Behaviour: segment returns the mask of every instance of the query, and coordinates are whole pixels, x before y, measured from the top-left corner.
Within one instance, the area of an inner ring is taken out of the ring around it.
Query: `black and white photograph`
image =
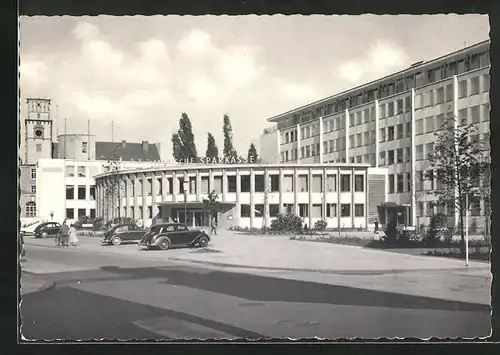
[[[365,15],[115,16],[19,16],[19,229],[18,234],[20,342],[211,341],[319,340],[486,339],[491,335],[491,299],[490,18],[480,14],[392,15]]]

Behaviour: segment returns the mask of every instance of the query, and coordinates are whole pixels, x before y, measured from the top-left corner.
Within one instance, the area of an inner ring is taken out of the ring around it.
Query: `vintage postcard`
[[[369,339],[489,338],[490,334],[490,250],[490,47],[488,15],[254,16],[174,16],[20,17],[20,140],[19,144],[21,228],[19,234],[21,341],[164,340]]]

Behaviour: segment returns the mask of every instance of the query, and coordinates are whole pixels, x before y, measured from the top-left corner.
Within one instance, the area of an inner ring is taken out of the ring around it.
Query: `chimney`
[[[122,140],[121,144],[121,148],[124,149],[125,149],[126,144],[126,140]]]
[[[142,148],[144,152],[148,152],[148,150],[149,146],[148,141],[142,141]]]

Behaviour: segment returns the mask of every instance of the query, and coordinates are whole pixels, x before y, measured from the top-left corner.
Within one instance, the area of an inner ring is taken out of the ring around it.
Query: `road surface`
[[[21,308],[22,324],[21,333],[25,339],[60,339],[65,340],[162,339],[167,340],[190,339],[327,338],[331,339],[346,338],[414,337],[418,338],[441,337],[484,337],[490,334],[490,308],[485,305],[344,286],[293,280],[293,271],[285,278],[252,274],[251,271],[236,272],[167,260],[169,256],[189,252],[191,250],[139,251],[135,245],[122,245],[118,247],[98,246],[97,238],[83,243],[94,243],[96,247],[61,248],[49,243],[44,244],[26,239],[27,257],[23,265],[24,272],[31,272],[55,282],[55,286],[45,291],[32,293],[23,296]]]

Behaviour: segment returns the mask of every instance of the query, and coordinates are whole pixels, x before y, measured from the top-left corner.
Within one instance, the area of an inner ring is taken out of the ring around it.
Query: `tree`
[[[219,152],[218,154],[218,149],[216,144],[215,139],[211,133],[208,133],[207,142],[206,157],[211,159],[209,160],[212,160],[218,158]]]
[[[207,198],[203,198],[203,202],[205,209],[209,211],[211,217],[213,213],[217,206],[219,197],[215,190],[212,190],[207,196]]]
[[[232,128],[229,116],[224,114],[223,119],[223,125],[224,141],[224,145],[223,154],[224,158],[232,159],[236,159],[238,155],[236,151],[233,146],[233,139]]]
[[[186,113],[182,113],[179,123],[180,128],[177,132],[173,134],[171,139],[172,143],[172,150],[174,158],[178,161],[184,160],[185,161],[195,161],[197,158],[197,153],[193,131],[191,122],[189,118]]]
[[[254,143],[252,142],[248,151],[248,155],[247,160],[248,163],[256,163],[258,159],[258,156],[256,148]]]
[[[110,175],[104,188],[104,215],[103,217],[107,220],[112,220],[116,216],[120,217],[119,200],[123,194],[121,190],[121,185],[119,177],[120,164],[117,160],[109,159],[103,167],[104,172],[110,174]]]
[[[426,180],[436,180],[436,188],[428,193],[437,198],[436,204],[446,205],[458,211],[460,221],[459,225],[461,240],[461,252],[465,252],[464,218],[467,207],[467,202],[472,198],[481,197],[481,181],[487,165],[487,160],[480,141],[474,139],[477,131],[475,125],[457,121],[455,116],[447,119],[441,131],[435,133],[436,139],[432,153],[428,154],[428,159],[430,166],[425,175]]]

